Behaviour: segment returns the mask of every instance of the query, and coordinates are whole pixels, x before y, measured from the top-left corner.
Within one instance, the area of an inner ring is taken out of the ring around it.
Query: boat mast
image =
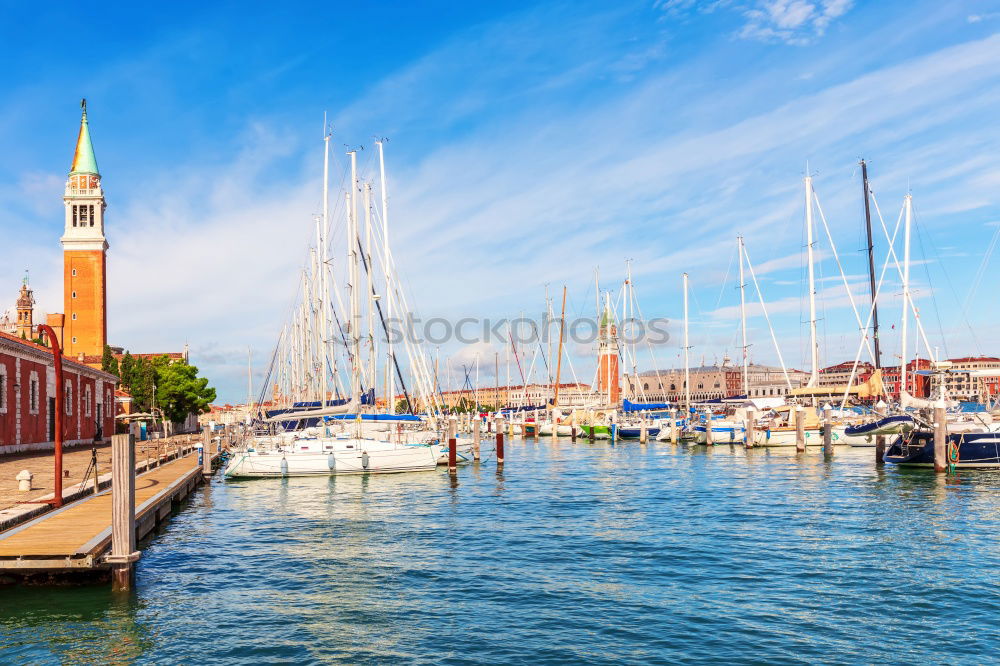
[[[375,325],[374,316],[378,297],[375,292],[372,258],[372,205],[371,200],[372,188],[370,182],[366,182],[364,192],[365,219],[366,231],[365,229],[366,241],[364,250],[366,271],[366,294],[369,301],[367,329],[368,335],[369,359],[368,385],[371,389],[375,388],[377,375],[376,370],[377,361],[375,341]]]
[[[907,368],[908,355],[907,344],[908,323],[910,303],[910,282],[909,278],[912,216],[912,196],[908,192],[905,198],[905,220],[904,243],[903,274],[903,310],[901,326],[901,374],[900,395],[907,390],[908,385]]]
[[[808,282],[810,322],[810,342],[811,372],[808,387],[815,387],[818,383],[818,370],[819,360],[817,336],[815,275],[814,265],[813,212],[812,202],[813,196],[812,179],[808,172],[808,164],[805,180],[805,195],[807,239]]]
[[[742,343],[742,369],[743,391],[749,399],[748,382],[748,356],[747,333],[747,326],[745,292],[744,262],[743,238],[741,234],[738,238],[739,267],[741,323]]]
[[[247,411],[248,417],[250,416],[251,406],[253,401],[252,394],[253,396],[252,379],[252,348],[248,346],[248,388]]]
[[[553,381],[553,377],[551,369],[552,365],[552,346],[551,325],[554,314],[551,299],[549,295],[548,283],[545,283],[546,320],[547,319],[545,330],[546,343],[547,347],[546,356],[546,376],[550,387]]]
[[[559,335],[557,365],[555,381],[553,409],[558,407],[559,393],[559,388],[561,380],[561,367],[564,332],[564,325],[566,298],[567,290],[565,284],[563,290],[561,313],[560,320],[560,333]]]
[[[688,316],[688,273],[683,273],[683,315],[684,323],[683,327],[684,331],[684,379],[685,401],[685,411],[690,414],[690,405],[691,401],[690,394],[689,345]]]
[[[867,249],[869,270],[870,290],[872,305],[872,311],[875,369],[881,368],[881,358],[876,296],[876,284],[873,241],[870,210],[870,189],[866,162],[863,158],[860,162],[862,171],[865,220],[868,245]]]
[[[389,325],[393,322],[392,306],[393,308],[389,246],[389,238],[387,198],[387,185],[384,160],[383,141],[379,139],[376,143],[379,154],[380,182],[382,226],[383,236],[383,262],[385,289],[386,314]],[[391,331],[386,331],[387,342],[386,355],[386,388],[387,398],[391,403],[389,411],[393,414],[395,410],[394,399],[394,376],[392,372],[392,366],[394,362],[393,337]]]
[[[358,223],[357,212],[357,193],[358,187],[356,162],[356,151],[352,150],[348,153],[351,158],[351,189],[349,201],[348,247],[349,267],[350,311],[350,331],[352,363],[351,386],[351,399],[360,400],[360,330],[361,319],[359,305],[358,235],[357,230]]]
[[[321,369],[322,407],[327,407],[328,386],[327,373],[329,362],[329,321],[328,310],[330,306],[329,291],[327,276],[327,269],[329,262],[327,236],[329,225],[329,147],[330,133],[327,125],[326,114],[324,114],[324,158],[323,181],[323,210],[320,236],[318,240],[320,256],[319,276],[321,281],[320,296],[321,334],[322,342]]]

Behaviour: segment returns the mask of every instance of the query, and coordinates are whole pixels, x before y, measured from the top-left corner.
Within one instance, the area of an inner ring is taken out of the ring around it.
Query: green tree
[[[131,392],[132,387],[135,377],[135,359],[127,350],[120,361],[120,371],[119,376],[122,381],[122,386]]]
[[[198,368],[183,361],[171,363],[165,358],[156,359],[152,365],[156,372],[156,403],[168,420],[175,422],[183,421],[190,413],[199,414],[208,411],[210,405],[216,398],[216,390],[208,385],[208,379],[198,376]]]
[[[102,370],[109,373],[120,377],[120,370],[118,361],[112,352],[109,345],[105,345],[102,358]]]
[[[156,371],[155,362],[145,357],[140,356],[134,360],[129,388],[133,398],[133,403],[139,411],[148,412],[153,405],[154,392],[156,381]]]

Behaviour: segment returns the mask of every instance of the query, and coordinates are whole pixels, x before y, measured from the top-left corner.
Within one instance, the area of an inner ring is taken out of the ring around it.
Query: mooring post
[[[706,431],[705,436],[705,444],[708,446],[713,446],[714,442],[714,438],[712,430],[712,412],[710,407],[705,416],[705,427]]]
[[[502,418],[497,417],[495,425],[497,426],[495,431],[496,433],[496,447],[497,465],[503,465],[504,461],[504,437],[502,427]]]
[[[755,430],[755,410],[751,408],[747,410],[747,414],[744,433],[745,443],[745,448],[749,449],[754,446]]]
[[[448,418],[448,463],[449,473],[453,474],[457,473],[457,432],[458,426],[457,417],[453,415]]]
[[[574,420],[574,423],[570,426],[571,430],[571,440],[574,444],[575,443],[577,439],[577,428]]]
[[[805,411],[801,405],[796,405],[794,413],[795,415],[796,443],[796,452],[805,452]]]
[[[212,473],[212,467],[210,446],[212,437],[211,431],[207,427],[203,429],[202,436],[202,472],[204,477],[209,477]]]
[[[641,422],[640,433],[640,438],[639,436],[640,443],[644,444],[647,443],[647,434],[648,436],[647,427],[647,423],[644,417]]]
[[[828,402],[823,408],[823,436],[824,456],[832,456],[834,452],[832,434],[832,425],[831,416],[832,410],[831,406]]]
[[[885,435],[876,435],[875,442],[876,440],[875,453],[876,461],[875,459],[876,466],[884,466],[885,442]]]
[[[670,423],[670,442],[675,445],[678,443],[677,411],[676,409],[671,409],[669,413]]]
[[[477,419],[472,423],[473,439],[473,454],[474,460],[480,460],[481,429],[481,422]]]
[[[947,463],[947,433],[946,410],[943,400],[938,399],[934,405],[934,468],[936,473],[942,473],[946,471]]]
[[[111,554],[105,559],[112,565],[112,582],[114,590],[128,590],[132,587],[134,575],[134,563],[139,559],[140,553],[136,551],[135,524],[135,441],[133,436],[129,434],[116,435],[112,436],[112,535]]]

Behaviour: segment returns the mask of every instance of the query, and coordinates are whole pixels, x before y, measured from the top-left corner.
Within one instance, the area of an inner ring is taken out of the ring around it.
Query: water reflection
[[[138,601],[133,594],[113,594],[107,585],[90,585],[81,587],[37,588],[14,588],[0,589],[0,663],[38,663],[44,661],[79,664],[131,664],[154,645],[148,626],[137,620]]]

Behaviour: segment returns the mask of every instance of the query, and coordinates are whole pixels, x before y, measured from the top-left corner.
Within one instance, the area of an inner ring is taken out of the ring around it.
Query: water
[[[1000,473],[967,471],[945,479],[923,471],[874,468],[872,450],[839,448],[832,463],[813,453],[633,444],[543,441],[508,443],[506,470],[498,474],[492,461],[460,470],[456,484],[443,471],[389,476],[216,482],[195,497],[144,550],[134,596],[116,597],[103,586],[68,589],[0,589],[0,663],[262,664],[267,663],[790,663],[794,662],[981,663],[1000,655]]]

